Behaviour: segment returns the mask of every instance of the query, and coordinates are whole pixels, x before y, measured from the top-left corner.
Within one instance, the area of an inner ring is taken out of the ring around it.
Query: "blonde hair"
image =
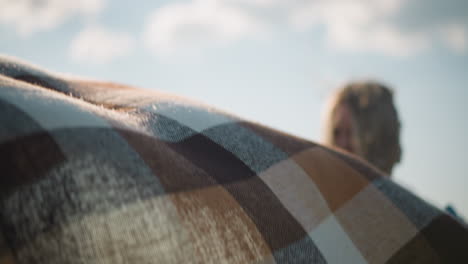
[[[358,143],[359,153],[355,153],[365,159],[378,168],[389,174],[390,174],[394,165],[400,161],[402,152],[400,144],[400,130],[401,126],[396,109],[393,102],[393,91],[389,88],[379,83],[372,81],[362,81],[349,83],[335,93],[328,105],[327,115],[325,119],[324,134],[325,143],[335,147],[334,136],[335,127],[334,116],[339,105],[346,105],[351,112],[356,130],[354,134],[354,140]]]

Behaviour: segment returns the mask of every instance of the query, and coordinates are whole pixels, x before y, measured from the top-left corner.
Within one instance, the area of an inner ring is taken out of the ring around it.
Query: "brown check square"
[[[227,261],[230,263],[254,263],[263,259],[271,254],[268,246],[257,229],[256,226],[238,203],[225,189],[220,186],[213,186],[197,190],[172,194],[170,196],[179,213],[181,220],[190,234],[196,255],[202,260],[219,260],[219,262]]]
[[[352,198],[365,187],[369,184],[369,182],[345,163],[328,152],[319,147],[315,147],[304,151],[296,155],[292,158],[298,165],[302,167],[312,180],[320,191],[327,202],[332,211],[336,210]]]

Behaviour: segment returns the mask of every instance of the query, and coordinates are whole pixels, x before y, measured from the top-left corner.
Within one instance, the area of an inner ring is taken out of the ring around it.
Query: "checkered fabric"
[[[8,57],[0,57],[0,263],[468,263],[468,232],[466,226],[381,175],[377,170],[350,156],[217,110],[203,104],[163,93],[110,83],[83,80],[52,73]]]

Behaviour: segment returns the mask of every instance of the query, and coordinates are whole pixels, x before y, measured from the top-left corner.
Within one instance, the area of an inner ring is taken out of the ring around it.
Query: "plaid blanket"
[[[79,79],[52,73],[8,57],[0,57],[0,263],[464,263],[468,262],[468,232],[466,226],[381,175],[379,171],[353,157],[302,139],[239,118],[194,101],[163,93],[116,84]]]

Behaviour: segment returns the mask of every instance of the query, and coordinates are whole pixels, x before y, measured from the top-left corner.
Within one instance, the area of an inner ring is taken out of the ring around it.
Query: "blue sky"
[[[334,89],[351,80],[370,78],[380,80],[393,87],[402,124],[403,161],[394,171],[395,180],[441,207],[451,202],[463,215],[468,216],[467,172],[468,168],[468,125],[466,101],[468,97],[468,0],[437,1],[433,0],[177,0],[168,1],[78,0],[0,0],[0,53],[16,56],[52,70],[99,79],[110,80],[174,93],[198,99],[246,118],[316,141],[320,141],[320,125],[322,112],[326,98]]]

